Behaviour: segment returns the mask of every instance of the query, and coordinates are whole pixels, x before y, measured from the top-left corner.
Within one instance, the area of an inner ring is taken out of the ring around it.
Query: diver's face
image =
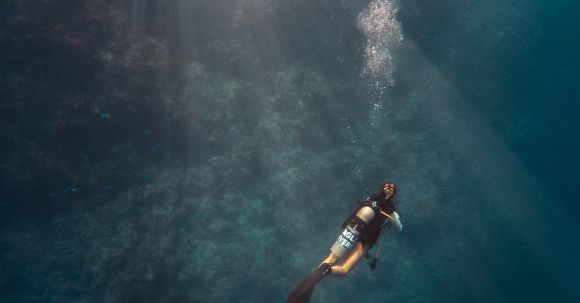
[[[389,183],[384,185],[383,190],[387,198],[388,197],[392,197],[394,194],[394,189],[395,191],[394,184]]]

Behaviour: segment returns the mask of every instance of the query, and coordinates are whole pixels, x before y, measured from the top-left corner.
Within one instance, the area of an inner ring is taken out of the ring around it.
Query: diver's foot
[[[330,275],[331,273],[331,268],[333,264],[329,263],[322,263],[319,267],[319,269],[322,269],[322,274],[323,276]]]

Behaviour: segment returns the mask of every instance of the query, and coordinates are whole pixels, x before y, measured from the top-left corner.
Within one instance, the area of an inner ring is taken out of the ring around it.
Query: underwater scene
[[[0,5],[0,302],[145,302],[316,302],[580,302],[580,159],[580,2],[571,0],[164,0],[3,0]]]

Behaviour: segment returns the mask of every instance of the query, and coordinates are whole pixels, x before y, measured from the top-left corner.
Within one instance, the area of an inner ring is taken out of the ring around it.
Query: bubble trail
[[[388,0],[374,0],[369,5],[358,17],[358,26],[361,30],[366,38],[366,42],[364,46],[364,65],[362,69],[361,76],[366,79],[372,80],[379,89],[394,85],[394,66],[392,54],[392,49],[398,45],[403,40],[403,36],[400,23],[397,19],[398,7],[398,1]]]

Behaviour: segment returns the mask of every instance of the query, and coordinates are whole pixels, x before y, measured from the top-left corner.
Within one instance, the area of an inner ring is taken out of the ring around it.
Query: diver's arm
[[[381,211],[382,214],[386,216],[388,221],[392,223],[397,229],[400,232],[402,232],[403,226],[400,220],[400,215],[395,211],[394,211],[390,214],[384,213],[386,212]],[[380,228],[384,227],[384,223],[383,226]]]
[[[334,275],[343,276],[347,274],[352,268],[361,258],[363,256],[364,252],[363,246],[361,242],[357,242],[353,250],[349,255],[347,259],[344,261],[342,265],[335,265],[331,267],[331,274]]]
[[[398,230],[400,232],[402,232],[403,228],[403,226],[400,219],[400,215],[395,211],[391,214],[391,220],[394,225]]]

